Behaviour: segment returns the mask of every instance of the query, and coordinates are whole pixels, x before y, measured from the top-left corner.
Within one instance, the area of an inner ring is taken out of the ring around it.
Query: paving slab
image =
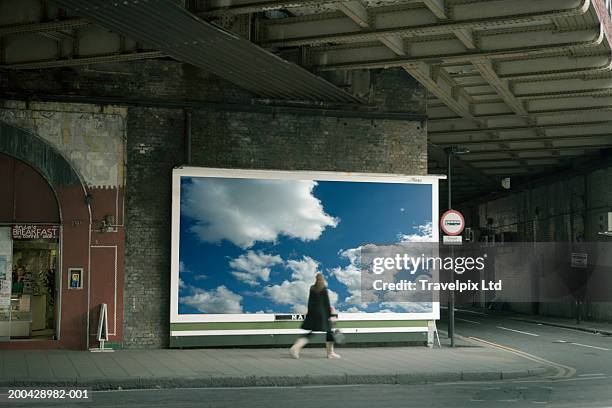
[[[99,389],[207,387],[282,386],[366,384],[406,384],[457,381],[488,381],[551,374],[552,368],[499,349],[480,346],[461,340],[456,348],[398,347],[337,348],[343,358],[336,360],[327,359],[323,347],[306,347],[298,360],[291,358],[287,348],[150,350],[120,350],[110,353],[97,353],[59,350],[37,351],[0,350],[0,387],[18,386],[56,386],[71,384]]]

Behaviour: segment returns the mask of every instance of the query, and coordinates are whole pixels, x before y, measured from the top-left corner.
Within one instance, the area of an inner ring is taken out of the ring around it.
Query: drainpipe
[[[185,134],[184,136],[185,142],[185,162],[187,165],[191,165],[192,157],[192,112],[189,108],[184,110],[185,124],[184,130]]]

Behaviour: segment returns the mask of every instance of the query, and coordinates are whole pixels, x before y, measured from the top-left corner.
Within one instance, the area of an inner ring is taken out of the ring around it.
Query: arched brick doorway
[[[58,203],[52,188],[38,172],[23,162],[10,156],[0,153],[0,173],[2,177],[0,184],[0,284],[0,339],[4,341],[35,340],[57,340],[59,336],[60,296],[61,292],[58,267],[60,259],[61,230],[62,226]]]
[[[34,225],[59,227],[57,242],[57,302],[55,331],[51,337],[34,339],[24,336],[15,340],[0,342],[0,348],[53,348],[84,349],[93,344],[87,334],[93,318],[91,302],[92,292],[91,281],[92,259],[92,203],[95,199],[94,194],[86,189],[78,173],[64,157],[47,142],[28,132],[0,121],[0,170],[5,174],[12,171],[11,177],[2,177],[0,189],[6,193],[0,196],[0,223],[11,226],[11,239],[16,243],[13,233],[14,227],[25,226],[35,231]],[[80,285],[70,289],[71,277],[73,271],[81,271]],[[5,199],[10,194],[13,199]]]

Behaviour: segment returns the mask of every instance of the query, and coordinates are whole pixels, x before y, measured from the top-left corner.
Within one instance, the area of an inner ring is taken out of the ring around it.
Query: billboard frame
[[[172,325],[178,323],[268,323],[279,322],[275,318],[276,314],[261,313],[239,314],[178,314],[179,296],[179,264],[180,228],[181,177],[206,177],[229,178],[334,181],[418,184],[431,186],[432,201],[431,216],[433,242],[439,242],[439,200],[438,181],[446,176],[428,175],[411,175],[376,173],[264,170],[230,169],[182,166],[173,169],[172,180],[171,251],[170,311],[171,336],[183,336],[233,334],[293,334],[303,332],[299,329],[277,329],[269,328],[261,330],[195,330],[182,332],[172,331]],[[440,316],[440,302],[432,302],[432,312],[422,313],[338,313],[338,322],[357,322],[361,321],[365,324],[369,321],[427,321],[438,320]],[[391,327],[364,328],[359,331],[363,333],[388,332],[399,331],[399,327]],[[404,331],[421,331],[414,327],[406,327]],[[347,328],[342,331],[350,333],[353,329]]]

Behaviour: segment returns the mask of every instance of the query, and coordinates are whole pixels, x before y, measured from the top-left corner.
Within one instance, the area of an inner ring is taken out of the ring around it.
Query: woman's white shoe
[[[308,339],[304,337],[301,337],[297,339],[293,345],[289,350],[291,355],[294,359],[299,359],[299,353],[304,346],[308,343]]]
[[[338,359],[342,357],[338,354],[334,352],[334,343],[332,342],[326,342],[327,356],[328,359]]]

